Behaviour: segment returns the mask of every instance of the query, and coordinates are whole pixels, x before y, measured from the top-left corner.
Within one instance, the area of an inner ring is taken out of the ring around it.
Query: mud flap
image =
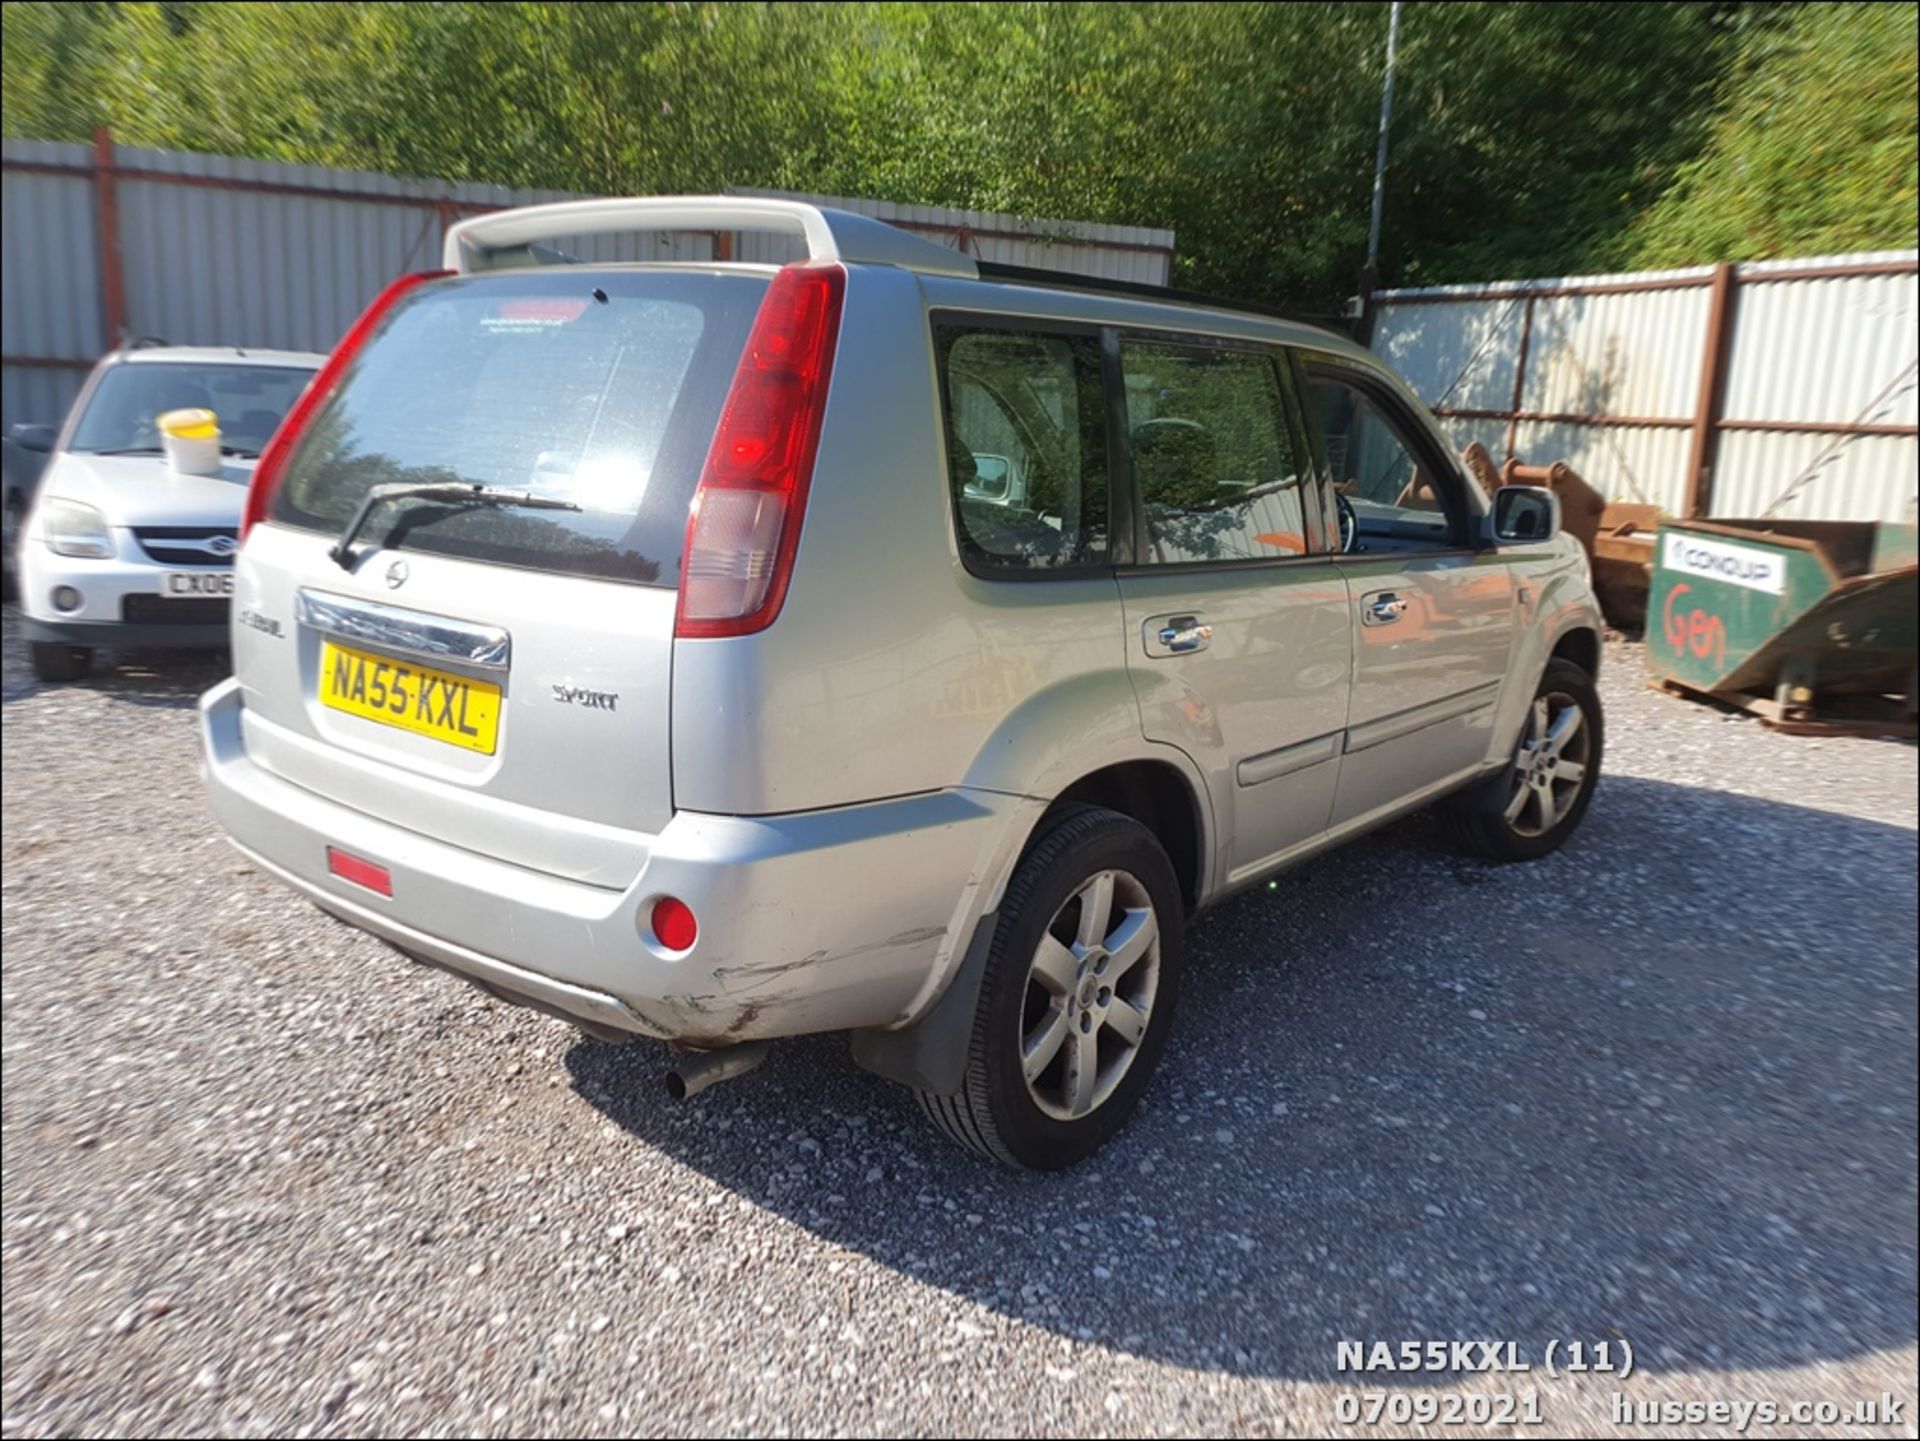
[[[852,1057],[858,1066],[880,1076],[930,1094],[949,1096],[958,1093],[964,1078],[986,960],[998,919],[996,910],[981,917],[956,975],[926,1015],[912,1026],[898,1030],[858,1030],[850,1033]]]

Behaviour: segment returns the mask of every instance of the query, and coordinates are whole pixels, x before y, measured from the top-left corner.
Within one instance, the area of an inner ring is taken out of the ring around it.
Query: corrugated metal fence
[[[1906,251],[1625,274],[1375,293],[1371,345],[1404,375],[1462,446],[1478,440],[1498,459],[1516,455],[1532,464],[1564,459],[1612,500],[1647,502],[1676,515],[1913,520],[1920,472],[1915,252]]]
[[[117,146],[103,131],[92,145],[6,140],[0,146],[4,282],[0,319],[0,420],[58,422],[99,354],[121,337],[154,335],[176,344],[216,344],[327,351],[381,286],[398,274],[437,265],[445,228],[462,217],[504,207],[578,198],[570,193],[429,180],[404,180],[373,173]],[[1024,219],[1016,216],[869,201],[797,196],[871,214],[985,259],[1165,284],[1175,239],[1170,231]],[[780,235],[684,233],[557,238],[566,250],[588,260],[741,258],[777,261],[791,258]]]

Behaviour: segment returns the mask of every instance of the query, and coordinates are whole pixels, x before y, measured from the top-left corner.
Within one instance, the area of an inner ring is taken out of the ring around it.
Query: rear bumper
[[[247,754],[242,737],[242,688],[230,679],[201,700],[203,771],[211,808],[236,845],[257,864],[335,915],[406,951],[515,999],[604,1027],[708,1046],[814,1032],[905,1025],[931,1005],[959,960],[1014,842],[1018,817],[1034,803],[998,793],[954,790],[801,815],[755,818],[678,813],[654,840],[636,881],[620,890],[591,886],[500,861],[366,815],[273,775]],[[655,901],[670,894],[689,904],[700,922],[695,945],[679,955],[660,948],[646,923]],[[330,845],[389,869],[393,894],[388,898],[332,874],[325,855]]]

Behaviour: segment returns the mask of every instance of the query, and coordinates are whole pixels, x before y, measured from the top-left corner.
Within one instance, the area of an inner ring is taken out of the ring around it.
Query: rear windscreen
[[[396,304],[307,428],[276,491],[271,517],[282,524],[329,532],[342,531],[373,485],[459,483],[508,488],[573,503],[579,510],[521,509],[399,498],[377,506],[361,533],[362,541],[513,566],[665,586],[677,585],[689,505],[727,390],[767,283],[762,276],[561,269],[442,280],[422,287]]]

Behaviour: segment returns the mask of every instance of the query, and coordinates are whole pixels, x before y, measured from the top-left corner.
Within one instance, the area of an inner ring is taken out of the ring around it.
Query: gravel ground
[[[857,1071],[832,1039],[787,1043],[759,1073],[678,1107],[660,1096],[661,1047],[609,1048],[410,965],[253,873],[218,839],[198,796],[192,703],[220,663],[185,657],[55,690],[33,685],[9,636],[4,687],[4,1430],[9,1434],[754,1433],[1325,1434],[1342,1392],[1386,1389],[1397,1400],[1532,1394],[1548,1434],[1613,1434],[1613,1392],[1632,1402],[1900,1399],[1906,1410],[1891,1428],[1780,1427],[1797,1434],[1916,1435],[1916,750],[1885,742],[1792,739],[1643,689],[1637,647],[1608,647],[1609,771],[1580,837],[1546,863],[1496,870],[1456,858],[1418,818],[1218,909],[1196,927],[1186,999],[1162,1075],[1124,1137],[1075,1174],[1039,1179],[990,1170],[936,1138],[903,1093]],[[1549,1340],[1632,1343],[1633,1377],[1339,1375],[1335,1340],[1508,1339],[1537,1364]]]

